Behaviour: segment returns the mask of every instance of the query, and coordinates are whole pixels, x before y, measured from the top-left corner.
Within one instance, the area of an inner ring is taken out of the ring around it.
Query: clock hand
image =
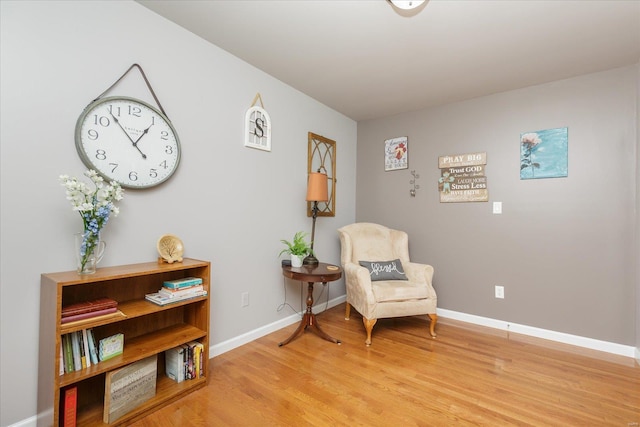
[[[122,131],[126,134],[129,140],[135,145],[135,143],[128,133],[123,127],[120,123],[118,119],[110,112],[110,114],[113,119],[118,125]]]
[[[147,157],[140,149],[137,145],[137,141],[133,143],[133,145],[140,153],[143,158],[146,159]]]
[[[143,132],[134,143],[137,147],[137,143],[141,140],[143,136],[147,134],[149,130],[153,125],[153,123],[151,123],[149,127],[144,130]]]
[[[153,125],[153,123],[151,123],[149,127],[145,129],[135,142],[132,141],[134,146],[141,154],[144,159],[148,158],[147,157],[140,149],[137,144],[141,140],[143,136],[147,134],[149,130]]]
[[[132,143],[134,147],[138,150],[144,159],[148,158],[147,157],[137,146],[137,141],[133,141],[133,140],[129,134],[120,123],[120,121],[110,112],[109,112],[112,117],[114,120],[118,125],[122,131],[126,134],[128,138]],[[148,129],[144,131],[143,136],[148,130]],[[138,142],[139,140],[141,138],[138,138]]]

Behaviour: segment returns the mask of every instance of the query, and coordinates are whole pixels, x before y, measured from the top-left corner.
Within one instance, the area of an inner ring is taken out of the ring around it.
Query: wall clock
[[[171,177],[176,170],[180,161],[181,149],[178,135],[170,121],[161,111],[141,100],[129,97],[109,97],[95,100],[87,106],[77,121],[75,132],[75,142],[78,153],[86,166],[95,170],[106,179],[115,181],[127,188],[149,188],[162,183]]]

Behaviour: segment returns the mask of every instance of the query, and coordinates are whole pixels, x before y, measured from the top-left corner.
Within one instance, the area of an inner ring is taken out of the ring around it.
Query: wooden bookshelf
[[[38,398],[38,426],[60,425],[61,405],[66,387],[78,386],[77,425],[82,426],[112,426],[130,423],[176,399],[205,385],[208,377],[207,367],[209,343],[209,295],[160,306],[146,300],[144,295],[158,291],[164,281],[190,277],[202,277],[204,289],[210,294],[210,262],[185,258],[181,263],[166,264],[155,262],[100,268],[95,274],[82,276],[73,271],[41,275],[39,371]],[[156,393],[154,397],[109,424],[103,423],[105,380],[107,373],[146,358],[158,354]],[[60,354],[63,334],[92,328],[97,340],[119,333],[124,333],[124,349],[122,354],[75,372],[60,374],[61,363]],[[198,341],[204,345],[202,356],[204,377],[178,383],[166,377],[164,351],[191,341]],[[61,324],[61,310],[63,306],[96,299],[105,296],[117,300],[119,313],[65,324]]]

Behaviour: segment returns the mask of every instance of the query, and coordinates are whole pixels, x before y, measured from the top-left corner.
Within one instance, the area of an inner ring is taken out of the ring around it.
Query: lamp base
[[[310,254],[308,256],[303,259],[303,265],[308,266],[317,266],[319,263],[318,259],[314,256],[315,255]]]

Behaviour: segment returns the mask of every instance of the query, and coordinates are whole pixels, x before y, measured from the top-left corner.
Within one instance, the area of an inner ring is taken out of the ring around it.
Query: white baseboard
[[[639,361],[639,351],[635,347],[588,338],[524,325],[463,313],[438,308],[437,311],[438,316],[452,319],[474,324],[521,334],[591,349],[638,359]]]
[[[303,312],[300,312],[274,322],[225,341],[211,346],[209,353],[211,358],[224,353],[276,331],[293,324],[300,322]],[[346,301],[346,294],[325,303],[320,303],[313,307],[314,314],[326,308],[331,308]]]
[[[640,362],[640,350],[634,347],[573,335],[489,318],[443,309],[436,309],[439,316],[478,325],[503,330],[581,347],[634,358]],[[210,357],[214,357],[295,323],[300,322],[301,312],[259,328],[210,347]],[[346,301],[346,295],[328,301],[328,309]],[[314,307],[314,313],[320,306],[324,309],[325,303]]]

